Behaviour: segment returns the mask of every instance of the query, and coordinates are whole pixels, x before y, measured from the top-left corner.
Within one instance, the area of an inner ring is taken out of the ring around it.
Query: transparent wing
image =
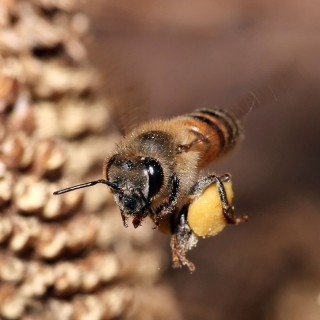
[[[220,123],[215,130],[210,130],[207,132],[202,132],[204,138],[200,139],[195,140],[185,146],[183,146],[185,150],[192,150],[198,143],[202,143],[205,138],[211,141],[211,146],[219,148],[222,142],[225,146],[229,146],[225,150],[231,149],[235,143],[242,135],[242,124],[250,113],[257,108],[279,103],[282,95],[289,91],[290,82],[293,78],[290,69],[285,68],[282,70],[277,72],[272,76],[255,88],[249,91],[239,99],[225,108],[216,106],[208,109],[215,113],[216,120]],[[222,126],[228,133],[226,137],[225,137],[220,130]],[[232,142],[226,140],[231,137]],[[201,111],[201,108],[195,111]]]
[[[292,68],[288,68],[284,67],[281,71],[278,70],[274,75],[270,76],[263,82],[259,84],[251,90],[247,92],[244,96],[239,99],[226,108],[226,110],[230,110],[241,122],[245,120],[250,112],[260,107],[266,107],[271,104],[279,103],[280,97],[284,94],[289,91],[290,83],[293,78],[292,75]]]
[[[146,94],[144,94],[144,88],[143,84],[135,75],[133,71],[130,75],[125,69],[115,62],[114,62],[109,58],[105,60],[103,67],[103,84],[101,88],[104,96],[106,96],[110,103],[111,114],[113,119],[113,123],[123,136],[124,135],[130,132],[139,124],[146,121],[149,117],[149,111],[147,105]]]

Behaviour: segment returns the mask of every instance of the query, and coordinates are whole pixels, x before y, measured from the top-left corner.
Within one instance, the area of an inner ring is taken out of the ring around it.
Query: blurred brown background
[[[315,1],[274,1],[200,0],[196,1],[140,0],[93,0],[84,7],[92,18],[91,58],[106,76],[106,87],[111,83],[114,70],[121,70],[121,84],[125,87],[133,86],[150,111],[151,116],[163,116],[174,115],[201,107],[219,106],[227,108],[253,91],[259,101],[244,123],[246,138],[230,156],[212,167],[219,173],[231,172],[233,176],[237,212],[250,215],[249,222],[236,228],[230,227],[217,237],[201,241],[191,255],[198,268],[192,276],[185,270],[168,270],[166,276],[172,284],[180,303],[184,319],[238,319],[313,320],[320,319],[320,201],[319,196],[320,122],[320,5]],[[166,245],[169,254],[168,238]]]

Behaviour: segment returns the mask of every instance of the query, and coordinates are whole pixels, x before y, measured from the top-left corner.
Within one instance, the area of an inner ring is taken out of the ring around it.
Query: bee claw
[[[247,222],[248,220],[248,215],[236,216],[234,212],[234,207],[232,206],[223,211],[224,215],[226,219],[229,224],[233,224],[236,225],[243,222]]]

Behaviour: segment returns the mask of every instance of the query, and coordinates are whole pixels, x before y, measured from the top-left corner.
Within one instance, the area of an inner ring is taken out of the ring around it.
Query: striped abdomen
[[[188,131],[190,138],[189,144],[191,149],[196,149],[201,153],[199,167],[203,167],[204,166],[232,148],[239,138],[239,133],[240,129],[237,120],[229,113],[224,110],[199,109],[192,113],[186,115],[180,118],[183,121],[184,125],[188,127]]]

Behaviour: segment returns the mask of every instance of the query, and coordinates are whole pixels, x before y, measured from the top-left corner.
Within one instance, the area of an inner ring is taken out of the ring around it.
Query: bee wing
[[[122,91],[113,92],[109,92],[108,97],[111,103],[111,113],[114,120],[114,123],[122,135],[125,135],[129,133],[142,122],[146,121],[149,117],[149,113],[146,107],[146,102],[138,92],[138,89],[134,87],[128,87],[120,89]]]
[[[107,59],[103,66],[104,70],[103,75],[103,86],[101,90],[108,99],[110,103],[111,115],[113,119],[113,123],[123,136],[130,132],[139,124],[146,121],[149,117],[149,111],[147,107],[146,95],[143,93],[144,87],[142,83],[135,77],[133,73],[129,75],[120,65]]]
[[[219,149],[223,143],[222,149],[226,151],[234,145],[238,138],[242,136],[241,124],[247,117],[249,113],[260,106],[264,106],[279,102],[281,95],[288,91],[290,80],[293,79],[291,72],[286,68],[271,77],[259,87],[251,91],[248,91],[247,94],[233,103],[227,108],[223,108],[215,107],[211,109],[198,109],[193,113],[198,119],[204,117],[203,121],[212,126],[207,132],[202,132],[203,137],[192,141],[186,145],[180,146],[182,150],[187,152],[206,139],[211,141],[211,147]],[[222,128],[228,133],[223,133]],[[213,122],[211,118],[215,119]]]
[[[289,91],[290,82],[295,77],[292,77],[292,68],[288,67],[283,67],[283,69],[278,71],[274,74],[268,77],[268,79],[261,85],[250,90],[243,96],[239,99],[230,105],[226,110],[230,110],[234,114],[236,118],[243,122],[251,111],[260,107],[265,107],[274,103],[278,103],[282,95]]]

